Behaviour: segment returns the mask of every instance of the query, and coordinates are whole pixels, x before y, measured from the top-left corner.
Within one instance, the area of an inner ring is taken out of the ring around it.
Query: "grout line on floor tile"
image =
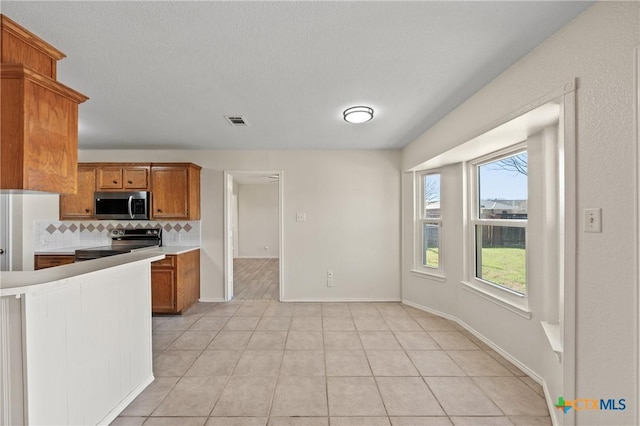
[[[501,416],[478,416],[468,415],[463,417],[501,417],[508,418],[500,406],[472,380],[475,376],[471,376],[450,354],[451,351],[458,351],[471,350],[486,354],[503,366],[507,369],[507,365],[514,366],[510,362],[502,357],[498,357],[488,349],[481,346],[473,349],[445,349],[434,339],[435,347],[427,349],[408,349],[401,345],[398,337],[398,333],[411,330],[392,330],[388,320],[397,317],[403,317],[403,315],[396,315],[395,307],[401,307],[407,317],[417,322],[421,329],[414,331],[423,333],[433,339],[433,337],[429,331],[425,330],[423,326],[416,321],[416,317],[406,310],[401,303],[390,303],[384,304],[368,303],[364,303],[358,307],[357,312],[363,313],[364,317],[372,313],[383,319],[384,323],[388,325],[390,334],[395,342],[400,346],[397,351],[402,353],[408,359],[411,366],[418,372],[418,376],[395,375],[390,377],[420,377],[431,393],[445,416],[437,416],[446,418],[453,423],[452,417],[448,415],[441,403],[427,382],[428,376],[423,376],[408,352],[412,350],[421,351],[441,351],[457,366],[462,370],[465,376],[436,376],[439,377],[467,377],[480,391],[486,398],[494,404],[503,415]],[[342,330],[326,330],[324,319],[335,317],[337,312],[342,317],[348,317],[355,323],[354,311],[348,303],[344,303],[348,314],[339,308],[337,302],[332,304],[315,303],[311,304],[303,303],[293,303],[293,310],[290,315],[286,315],[290,320],[284,341],[284,346],[275,378],[275,383],[270,397],[266,420],[267,424],[271,416],[275,397],[279,382],[282,376],[284,356],[287,351],[287,343],[289,342],[291,327],[291,319],[294,318],[294,313],[296,305],[305,306],[313,306],[317,305],[320,309],[320,329],[322,345],[322,360],[324,368],[324,378],[327,418],[330,425],[332,414],[329,400],[328,369],[326,353],[327,353],[325,333],[331,331],[344,331]],[[236,371],[243,354],[248,350],[248,345],[255,334],[261,321],[265,318],[265,314],[269,308],[268,306],[260,315],[254,315],[259,317],[257,325],[249,332],[249,337],[246,341],[238,350],[240,354],[234,363],[229,375],[227,376],[216,397],[208,417],[211,418],[216,418],[213,413],[223,393],[231,378]],[[375,386],[382,403],[385,410],[385,417],[391,424],[391,419],[387,403],[382,396],[379,380],[380,376],[375,375],[368,352],[363,343],[362,334],[366,331],[357,329],[353,331],[367,360],[367,365],[371,372],[371,376],[374,380]],[[204,311],[197,310],[198,313],[191,315],[197,317],[194,323],[189,326],[186,330],[173,330],[178,332],[177,336],[164,348],[154,353],[154,357],[168,351],[170,346],[174,344],[187,331],[198,331],[191,328],[202,318],[207,317],[210,312],[218,306],[225,306],[224,302],[211,305],[211,309]],[[248,300],[235,300],[234,303],[238,305],[237,309],[231,314],[227,316],[227,320],[222,325],[219,330],[207,330],[214,333],[210,343],[218,336],[228,321],[232,318],[237,317],[237,313]],[[183,373],[171,387],[163,398],[151,411],[149,416],[140,416],[145,418],[145,423],[156,412],[158,408],[166,399],[176,386],[185,376]],[[519,382],[525,384],[528,389],[535,393],[536,397],[543,399],[533,386],[534,384],[515,374],[510,369],[509,371],[512,375],[507,377],[517,377]],[[198,355],[185,370],[185,374],[194,364],[204,353],[205,349],[199,351]],[[370,346],[369,351],[384,350],[388,350]],[[473,341],[466,333],[460,333],[466,337]],[[276,301],[275,304],[281,304],[285,305],[286,303]],[[422,416],[399,416],[402,417],[424,417]],[[303,416],[306,417],[325,417],[323,416]],[[347,417],[363,417],[361,416],[344,416]],[[482,376],[485,377],[499,377],[497,376]],[[167,321],[172,319],[167,316]],[[309,309],[314,313],[315,309]],[[538,416],[549,418],[547,413],[547,416]],[[180,350],[180,348],[175,348],[175,350]],[[373,307],[372,311],[368,310]],[[272,301],[267,303],[275,303]]]

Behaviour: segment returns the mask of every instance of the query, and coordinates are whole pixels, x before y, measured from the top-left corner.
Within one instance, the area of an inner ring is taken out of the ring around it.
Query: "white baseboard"
[[[492,349],[517,367],[542,386],[546,402],[551,418],[553,426],[560,424],[557,418],[555,404],[549,392],[548,388],[544,379],[530,369],[506,351],[494,343],[482,334],[458,318],[454,316],[435,310],[410,301],[402,299],[402,303],[415,308],[444,318],[455,322],[464,328]]]
[[[545,381],[543,379],[541,385],[543,389],[545,397],[545,401],[547,405],[552,423],[553,426],[557,426],[558,425],[563,424],[558,418],[558,413],[559,411],[555,405],[555,403],[551,396]]]
[[[233,258],[236,259],[277,259],[280,257],[278,256],[237,256]]]
[[[217,303],[220,302],[225,302],[225,299],[223,298],[201,298],[200,297],[199,302],[211,303],[213,302]]]
[[[544,379],[530,369],[525,365],[490,340],[482,334],[458,318],[453,316],[403,299],[402,303],[420,310],[434,314],[453,321],[460,325],[488,346],[517,367],[542,386],[546,402],[551,418],[553,426],[559,424],[556,414],[555,404],[549,392],[548,388]]]
[[[453,321],[458,322],[457,318],[453,316],[436,310],[431,308],[426,307],[422,305],[404,299],[403,298],[402,303],[420,310],[448,319]]]
[[[118,404],[101,420],[97,423],[100,425],[109,425],[125,408],[155,380],[153,374],[151,374],[147,377]]]
[[[288,298],[281,301],[284,302],[309,302],[326,303],[351,302],[401,302],[401,298]]]
[[[324,298],[320,299],[312,298],[301,298],[297,299],[284,299],[280,302],[306,302],[327,303],[336,302],[334,303],[343,302],[401,302],[401,299],[397,298],[330,298],[332,299]],[[199,302],[211,303],[214,302],[216,303],[225,302],[227,301],[223,298],[200,298]]]
[[[406,300],[402,300],[402,303],[420,310],[437,315],[455,322],[464,328],[488,346],[513,364],[524,372],[541,385],[544,385],[544,380],[529,368],[496,344],[479,332],[467,324],[463,321],[456,317]]]

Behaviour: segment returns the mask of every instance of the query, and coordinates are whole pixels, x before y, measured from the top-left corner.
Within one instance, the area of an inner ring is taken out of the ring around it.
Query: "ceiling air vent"
[[[244,117],[238,115],[228,116],[225,115],[224,117],[231,126],[238,127],[247,126],[249,125],[244,118]]]

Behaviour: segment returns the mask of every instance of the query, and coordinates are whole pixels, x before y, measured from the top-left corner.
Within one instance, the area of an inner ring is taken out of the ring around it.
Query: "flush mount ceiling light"
[[[369,107],[363,106],[355,106],[345,110],[343,113],[344,120],[350,123],[358,124],[366,122],[373,118],[373,109]]]

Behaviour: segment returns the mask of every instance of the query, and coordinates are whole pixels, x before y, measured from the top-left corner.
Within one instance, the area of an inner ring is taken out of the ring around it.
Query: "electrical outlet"
[[[306,213],[302,212],[298,212],[297,214],[296,212],[296,221],[299,222],[305,222],[306,220]]]
[[[327,287],[333,287],[333,281],[334,275],[332,270],[328,270],[327,273]]]
[[[597,233],[602,232],[602,212],[600,208],[592,208],[584,210],[584,232]]]

